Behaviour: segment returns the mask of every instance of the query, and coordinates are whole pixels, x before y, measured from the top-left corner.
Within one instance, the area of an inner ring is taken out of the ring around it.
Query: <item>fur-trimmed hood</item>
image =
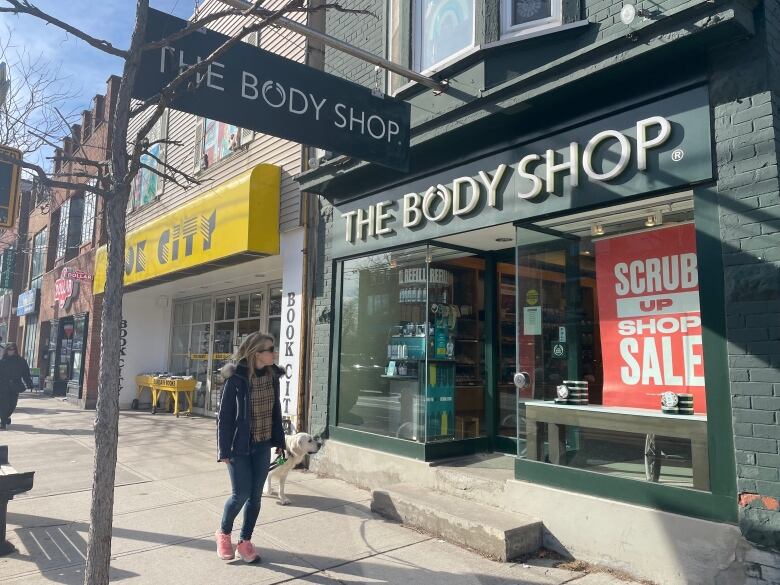
[[[247,379],[248,369],[244,360],[238,363],[232,362],[226,363],[220,370],[223,379],[226,380],[236,374]],[[272,375],[280,379],[285,373],[284,369],[274,363],[273,365],[267,367],[271,370]]]

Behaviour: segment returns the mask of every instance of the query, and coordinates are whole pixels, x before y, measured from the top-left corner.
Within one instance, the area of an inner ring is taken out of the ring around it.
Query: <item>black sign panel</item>
[[[0,153],[3,157],[0,161],[0,227],[13,227],[15,220],[16,204],[19,187],[20,169],[20,165],[9,161],[8,159],[22,160],[22,153],[18,150],[2,146],[0,146]]]
[[[182,111],[369,161],[400,170],[408,170],[410,130],[410,104],[390,98],[374,96],[369,89],[241,42],[229,50],[198,77],[197,86],[181,95],[172,103],[172,107]],[[154,96],[185,67],[206,58],[229,38],[205,28],[171,43],[170,47],[145,52],[132,97],[143,100]],[[187,26],[188,22],[150,8],[146,36],[147,42],[156,42]]]

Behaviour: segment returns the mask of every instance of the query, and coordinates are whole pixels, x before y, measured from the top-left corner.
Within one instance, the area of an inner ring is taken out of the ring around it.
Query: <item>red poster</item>
[[[695,413],[705,413],[704,371],[697,263],[694,225],[687,224],[600,240],[595,243],[598,303],[604,379],[603,401],[604,405],[660,409],[662,392],[693,393]]]

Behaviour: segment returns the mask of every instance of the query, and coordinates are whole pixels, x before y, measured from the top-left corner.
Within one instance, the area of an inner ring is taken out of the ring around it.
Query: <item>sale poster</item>
[[[694,224],[687,224],[600,240],[595,243],[597,290],[604,379],[603,405],[644,408],[660,410],[662,393],[693,394],[695,413],[706,413],[702,333],[699,298],[699,287]]]

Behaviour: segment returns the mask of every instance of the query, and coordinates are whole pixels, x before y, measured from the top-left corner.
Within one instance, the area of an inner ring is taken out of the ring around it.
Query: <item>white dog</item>
[[[303,461],[306,455],[317,453],[320,449],[322,445],[320,440],[306,433],[301,432],[293,435],[286,435],[285,439],[287,460],[281,465],[270,471],[266,483],[266,491],[267,495],[274,495],[272,484],[273,480],[278,480],[279,486],[279,496],[278,503],[282,505],[287,505],[291,503],[285,496],[284,488],[286,479],[288,475],[297,465]]]

